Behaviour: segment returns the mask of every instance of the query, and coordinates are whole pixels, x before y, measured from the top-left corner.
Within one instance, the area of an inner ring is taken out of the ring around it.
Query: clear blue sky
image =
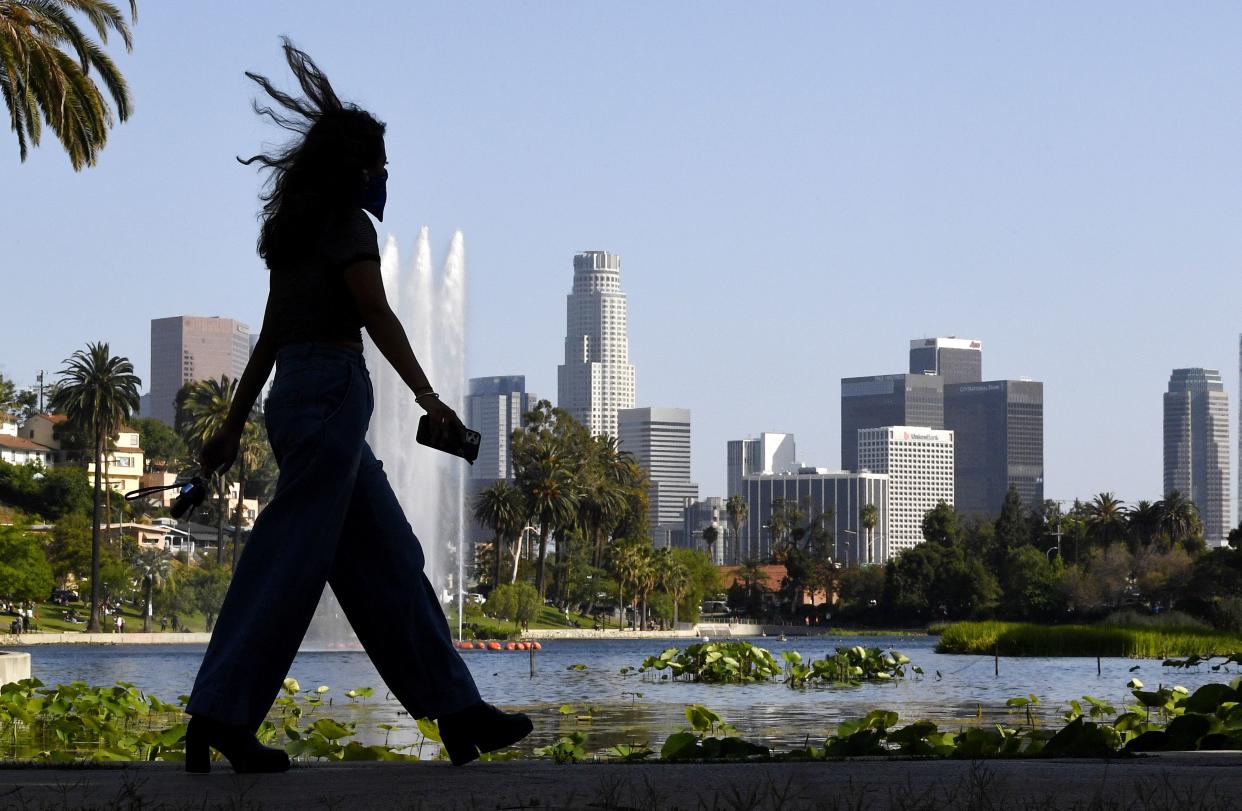
[[[259,326],[267,279],[254,251],[259,176],[233,161],[279,135],[252,114],[246,68],[288,83],[276,37],[286,32],[317,59],[342,93],[389,123],[390,203],[381,233],[395,233],[408,257],[419,225],[430,225],[438,261],[454,228],[465,231],[469,277],[469,374],[526,374],[529,388],[554,400],[574,252],[599,248],[621,253],[639,405],[688,407],[693,411],[694,474],[706,495],[724,492],[724,441],[765,430],[795,432],[802,461],[834,468],[839,461],[839,378],[904,370],[909,338],[953,334],[983,339],[985,377],[1030,377],[1045,381],[1047,495],[1064,499],[1111,489],[1127,501],[1158,497],[1161,485],[1161,395],[1172,367],[1220,367],[1236,415],[1242,219],[1242,6],[1229,3],[570,3],[264,2],[162,3],[143,0],[133,54],[113,53],[132,85],[136,114],[114,131],[97,167],[75,175],[51,137],[22,165],[11,133],[0,134],[4,236],[0,371],[24,385],[91,340],[104,340],[149,375],[149,319],[180,314],[223,315]]]

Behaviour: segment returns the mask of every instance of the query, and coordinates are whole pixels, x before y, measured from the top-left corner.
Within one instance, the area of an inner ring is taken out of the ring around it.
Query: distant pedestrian
[[[160,622],[160,628],[161,632],[165,632],[168,625],[168,621],[166,617],[161,617]]]
[[[123,625],[123,618],[118,612],[114,617],[114,624],[116,633],[121,633]]]

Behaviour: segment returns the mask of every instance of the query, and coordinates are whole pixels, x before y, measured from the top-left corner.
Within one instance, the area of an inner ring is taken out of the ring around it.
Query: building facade
[[[150,416],[173,428],[175,419],[175,398],[181,387],[190,382],[227,376],[231,379],[239,379],[245,369],[251,349],[249,326],[233,319],[214,317],[176,316],[151,320]]]
[[[1163,401],[1163,426],[1164,494],[1177,491],[1197,505],[1208,547],[1224,545],[1231,525],[1230,498],[1229,420],[1227,396],[1218,370],[1201,368],[1173,369]]]
[[[909,355],[909,373],[914,374],[934,374],[943,378],[946,384],[967,383],[977,383],[982,381],[982,341],[952,337],[938,337],[911,340]]]
[[[660,547],[674,544],[676,534],[682,531],[686,504],[698,500],[698,485],[691,481],[690,410],[678,408],[631,408],[618,411],[618,444],[621,451],[630,452],[650,478],[648,523],[654,543]]]
[[[881,563],[886,559],[889,542],[890,510],[889,477],[883,474],[840,471],[746,476],[744,482],[748,513],[740,532],[738,547],[724,564],[738,564],[748,560],[769,561],[773,552],[773,537],[769,527],[776,504],[781,501],[797,505],[807,522],[824,518],[824,527],[832,533],[835,561],[848,566]],[[876,526],[869,531],[862,526],[861,513],[865,505],[874,505],[876,512]],[[727,516],[722,512],[721,518],[727,525]]]
[[[702,550],[709,554],[714,564],[724,566],[725,560],[726,534],[728,529],[727,514],[725,506],[726,500],[720,497],[709,497],[693,501],[686,506],[683,513],[683,529],[680,536],[686,548]],[[717,534],[716,541],[709,547],[703,537],[703,531],[709,527],[715,528]]]
[[[858,433],[859,463],[862,470],[888,474],[888,517],[886,559],[894,556],[923,542],[922,523],[925,514],[942,501],[954,506],[954,433],[949,430],[938,430],[922,426],[898,426],[861,429]]]
[[[999,513],[1010,486],[1015,486],[1025,508],[1039,508],[1044,499],[1043,416],[1043,383],[1034,381],[1002,380],[974,383],[946,384],[944,392],[944,425],[954,433],[955,506],[962,513],[993,517]]]
[[[841,468],[856,471],[861,469],[858,454],[858,430],[890,426],[918,425],[937,430],[944,429],[944,378],[938,375],[926,374],[896,374],[841,379]]]
[[[763,432],[758,439],[731,440],[727,444],[727,481],[726,492],[729,497],[743,492],[743,477],[753,475],[797,472],[795,435],[786,433]]]
[[[481,434],[478,458],[469,469],[469,477],[476,479],[511,480],[513,476],[513,462],[510,444],[513,432],[523,425],[523,416],[532,409],[537,399],[525,391],[525,376],[506,376],[473,378],[469,379],[462,417],[468,426]]]
[[[635,406],[635,371],[628,357],[627,299],[620,286],[620,256],[603,251],[587,251],[574,256],[574,277],[572,291],[567,298],[567,326],[564,350],[564,363],[558,367],[558,405],[589,429],[592,435],[617,435],[617,411]]]

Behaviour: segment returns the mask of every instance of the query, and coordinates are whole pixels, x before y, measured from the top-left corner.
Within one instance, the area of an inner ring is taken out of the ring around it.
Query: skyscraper
[[[1009,486],[1015,486],[1025,507],[1036,508],[1043,503],[1043,383],[1034,381],[1003,380],[973,383],[946,384],[944,391],[944,427],[954,432],[955,505],[960,512],[992,517],[999,513]]]
[[[858,430],[888,426],[917,425],[939,430],[944,428],[944,378],[938,375],[924,374],[895,374],[841,379],[841,467],[846,470],[860,471],[858,452]]]
[[[945,384],[982,382],[982,350],[981,341],[950,336],[914,340],[910,341],[909,370],[910,374],[936,374],[943,377]]]
[[[954,435],[952,431],[901,425],[866,429],[858,431],[858,450],[860,467],[872,473],[888,473],[888,543],[885,552],[890,558],[923,542],[922,523],[925,514],[941,501],[954,506]]]
[[[617,411],[635,405],[635,371],[628,358],[627,301],[620,285],[620,256],[602,251],[587,251],[574,256],[574,277],[572,291],[567,298],[567,322],[564,363],[558,367],[558,405],[587,427],[593,435],[603,434],[617,436]]]
[[[649,501],[649,527],[656,547],[669,546],[674,540],[671,534],[682,532],[685,506],[698,499],[698,485],[690,481],[691,456],[690,443],[690,410],[678,408],[631,408],[618,411],[618,437],[620,450],[632,453],[636,461],[648,474],[650,480]]]
[[[885,561],[889,544],[888,534],[894,502],[890,501],[889,476],[877,473],[833,472],[810,472],[750,475],[744,479],[744,495],[748,509],[737,547],[727,546],[730,557],[724,563],[741,563],[747,560],[767,560],[771,556],[773,540],[770,525],[776,502],[782,500],[798,506],[808,522],[823,518],[823,526],[833,534],[833,561],[846,565],[881,563]],[[862,507],[872,505],[876,510],[876,525],[869,532],[861,523]]]
[[[171,427],[175,424],[175,396],[182,386],[190,382],[227,376],[231,379],[239,379],[245,369],[251,349],[249,327],[242,322],[220,317],[177,316],[151,320],[150,415]]]
[[[1173,369],[1164,398],[1164,494],[1176,490],[1196,504],[1203,526],[1205,539],[1210,547],[1225,543],[1230,527],[1229,421],[1227,397],[1218,370],[1199,368]]]
[[[468,392],[465,398],[463,418],[467,425],[481,434],[479,456],[469,470],[469,478],[496,480],[513,479],[513,463],[510,447],[510,441],[513,431],[521,427],[523,415],[532,409],[536,401],[535,395],[525,392],[525,376],[472,377],[468,382]]]
[[[744,489],[742,480],[744,476],[795,472],[797,468],[794,434],[763,432],[758,439],[731,440],[727,444],[727,496],[742,494]]]

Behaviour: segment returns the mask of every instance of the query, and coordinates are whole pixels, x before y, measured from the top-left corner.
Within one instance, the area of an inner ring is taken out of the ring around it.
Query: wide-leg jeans
[[[456,649],[434,589],[424,574],[424,553],[395,496],[381,465],[364,439],[375,397],[362,354],[327,344],[293,344],[278,350],[275,379],[264,412],[269,438],[280,471],[274,497],[259,516],[242,553],[194,685],[187,712],[255,730],[271,708],[308,627],[326,583],[330,584],[357,636],[390,691],[414,717],[440,717],[481,700],[472,677]]]

